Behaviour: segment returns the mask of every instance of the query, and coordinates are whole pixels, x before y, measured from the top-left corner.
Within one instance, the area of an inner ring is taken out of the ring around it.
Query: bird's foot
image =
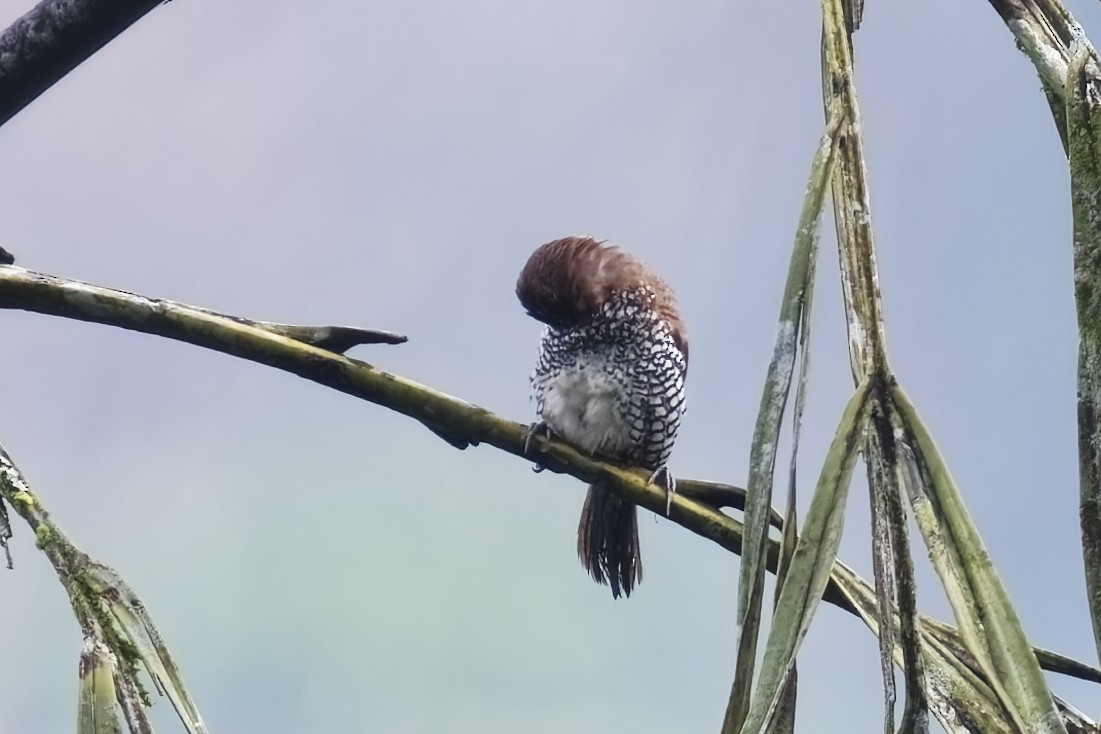
[[[529,427],[525,434],[523,449],[524,455],[529,455],[532,443],[535,439],[541,436],[545,439],[549,439],[552,435],[551,429],[546,422],[542,420],[538,420]],[[537,473],[541,472],[546,468],[537,464],[533,466],[533,471]]]
[[[658,484],[666,490],[666,517],[670,515],[673,497],[676,492],[676,480],[666,466],[662,466],[653,472],[648,479],[648,484]]]

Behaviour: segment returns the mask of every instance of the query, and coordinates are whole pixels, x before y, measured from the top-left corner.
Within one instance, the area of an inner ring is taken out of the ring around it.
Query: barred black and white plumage
[[[688,352],[686,335],[670,288],[652,270],[622,249],[588,238],[572,237],[545,244],[532,254],[517,283],[517,296],[531,315],[546,324],[532,381],[533,395],[541,423],[558,435],[590,453],[645,467],[664,477],[670,493],[675,485],[665,469],[685,407],[684,389]],[[597,582],[610,584],[614,596],[629,595],[641,577],[636,508],[598,484],[589,488],[578,532],[578,553],[583,564]]]

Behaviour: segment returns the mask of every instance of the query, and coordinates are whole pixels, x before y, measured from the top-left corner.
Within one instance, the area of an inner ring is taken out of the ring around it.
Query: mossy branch
[[[144,667],[159,691],[167,695],[189,734],[205,734],[206,728],[165,644],[139,598],[112,569],[91,559],[72,542],[54,521],[4,448],[0,445],[0,496],[28,523],[35,535],[36,543],[54,567],[66,592],[85,639],[80,665],[80,698],[78,731],[82,733],[117,731],[121,727],[113,704],[118,703],[131,732],[153,732],[145,710],[151,702],[139,678],[139,669]]]
[[[1016,38],[1018,46],[1033,63],[1045,86],[1056,94],[1065,102],[1067,96],[1066,79],[1071,57],[1071,47],[1076,38],[1084,38],[1081,27],[1073,17],[1058,0],[989,0],[990,4],[999,15]],[[1091,47],[1089,52],[1096,62],[1096,54]]]
[[[1101,448],[1101,321],[1101,61],[1079,24],[1058,0],[990,0],[1039,74],[1068,159],[1070,173],[1074,230],[1074,283],[1079,333],[1078,378],[1078,431],[1080,494],[1079,508],[1087,594],[1093,624],[1096,647],[1101,655]]]
[[[450,437],[472,445],[484,443],[523,457],[527,426],[498,417],[489,411],[362,362],[282,336],[246,319],[221,315],[208,310],[11,267],[0,267],[0,308],[19,309],[104,324],[176,339],[281,369],[326,386],[403,413]],[[535,441],[527,458],[557,473],[568,473],[587,483],[600,480],[626,499],[661,514],[665,510],[666,492],[648,483],[648,472],[607,463],[584,454],[560,440]],[[742,548],[742,524],[718,511],[718,506],[744,507],[744,491],[725,485],[681,479],[668,516],[675,522],[737,554]],[[775,572],[777,549],[774,542],[768,549],[767,568]],[[844,598],[834,590],[825,597],[836,604]],[[769,521],[777,527],[782,519],[774,511]]]
[[[664,515],[666,492],[647,483],[648,473],[595,459],[556,439],[537,441],[528,457],[524,453],[526,426],[360,361],[295,340],[263,327],[263,322],[215,314],[207,310],[0,265],[0,308],[21,309],[140,331],[190,343],[277,368],[412,417],[452,440],[475,445],[482,442],[587,482],[599,480],[626,499]],[[88,558],[57,527],[12,462],[0,448],[0,494],[31,527],[41,547],[58,571],[82,627],[99,629],[109,640],[121,667],[134,673],[140,661],[162,685],[179,679],[159,635],[132,638],[116,634],[119,628],[154,627],[139,600],[113,571]],[[679,479],[671,511],[672,521],[738,555],[742,551],[743,523],[719,511],[719,507],[744,508],[744,491],[732,485]],[[854,600],[874,595],[871,585],[840,562],[836,562],[822,599],[852,614],[866,614]],[[1101,671],[1043,650],[1035,652],[1044,668],[1101,683]],[[779,540],[769,538],[765,567],[774,574],[780,554]],[[962,649],[958,632],[948,625],[927,620],[944,631],[954,647]],[[131,693],[122,706],[124,712],[140,709]],[[773,511],[769,524],[780,527],[783,517]],[[190,708],[180,714],[187,722]],[[197,712],[189,721],[198,722]]]
[[[518,456],[523,456],[527,426],[501,418],[482,408],[360,361],[284,336],[296,329],[325,329],[331,327],[279,327],[166,300],[152,298],[7,266],[0,268],[0,308],[19,309],[104,324],[175,339],[281,369],[317,383],[405,414],[461,445],[488,444]],[[648,483],[649,473],[608,463],[583,454],[560,440],[534,441],[526,458],[557,473],[569,473],[586,482],[600,480],[612,484],[622,496],[653,511],[665,514],[666,492]],[[736,488],[715,483],[680,480],[669,517],[693,531],[739,553],[741,532],[722,525],[728,520],[716,507],[744,505],[744,494]],[[774,512],[770,521],[778,525],[781,519]]]
[[[1070,171],[1074,230],[1074,279],[1079,333],[1078,378],[1079,513],[1087,595],[1093,625],[1096,649],[1101,656],[1101,417],[1101,265],[1101,78],[1096,67],[1089,64],[1090,58],[1084,45],[1078,43],[1068,68],[1066,110],[1069,167]]]

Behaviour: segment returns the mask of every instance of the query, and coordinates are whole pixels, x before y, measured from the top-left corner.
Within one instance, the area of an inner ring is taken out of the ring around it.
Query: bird
[[[516,283],[516,296],[529,315],[544,324],[536,366],[530,380],[538,419],[528,431],[528,443],[541,433],[553,434],[595,456],[636,465],[651,471],[650,480],[666,488],[668,515],[676,482],[666,466],[685,410],[685,383],[688,361],[688,337],[671,287],[647,265],[621,247],[590,237],[570,236],[543,244],[530,255]],[[636,506],[597,481],[588,488],[578,529],[577,552],[582,565],[597,583],[610,585],[613,597],[629,596],[642,577]]]

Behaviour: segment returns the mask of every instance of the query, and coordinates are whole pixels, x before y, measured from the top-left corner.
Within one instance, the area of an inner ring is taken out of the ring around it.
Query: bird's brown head
[[[568,328],[589,322],[613,293],[642,290],[653,294],[653,299],[649,304],[667,324],[679,348],[687,357],[687,339],[672,290],[651,268],[621,248],[592,238],[575,236],[552,241],[537,248],[529,258],[517,281],[516,293],[522,305],[532,317],[555,328]]]

